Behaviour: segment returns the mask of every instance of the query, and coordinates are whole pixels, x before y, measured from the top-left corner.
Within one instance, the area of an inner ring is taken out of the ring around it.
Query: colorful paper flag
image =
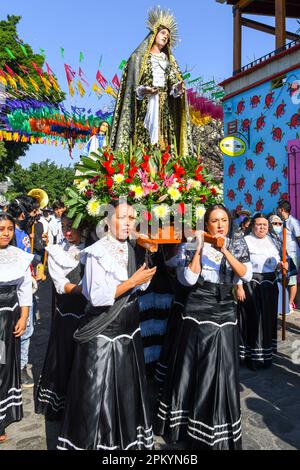
[[[28,72],[28,68],[19,64],[18,65],[19,67],[24,74],[27,74]]]
[[[64,58],[64,50],[65,52],[64,48],[61,47],[60,50],[62,58]]]
[[[28,78],[34,88],[36,92],[39,92],[40,89],[38,85],[34,79],[32,79],[29,75]]]
[[[79,69],[79,75],[83,83],[84,82],[88,87],[89,85],[89,84],[85,79],[85,77],[84,79],[85,75],[80,66]]]
[[[119,67],[120,70],[124,70],[123,69],[127,62],[125,59],[123,59],[120,64]]]
[[[20,47],[25,56],[27,57],[28,55],[27,51],[24,45],[20,44],[19,45]]]
[[[77,85],[80,96],[83,97],[85,95],[85,91],[80,81],[81,80],[78,80],[78,84]]]
[[[32,61],[31,63],[34,68],[40,77],[41,76],[43,75],[43,71],[42,70],[36,63]]]
[[[105,90],[105,92],[114,98],[117,98],[118,95],[114,89],[113,91],[113,88],[109,86],[107,86]]]
[[[112,84],[118,89],[120,88],[120,82],[118,77],[117,74],[115,74],[112,80]]]
[[[24,80],[18,75],[16,75],[17,78],[20,84],[23,88],[24,89],[26,90],[28,87]]]
[[[84,59],[84,57],[82,52],[80,50],[79,60],[81,63]]]
[[[107,83],[108,83],[107,81],[102,75],[98,69],[96,76],[96,78],[99,83],[103,89],[105,88]]]
[[[8,65],[4,64],[5,69],[6,69],[10,76],[14,77],[15,75],[15,73]]]
[[[65,64],[64,64],[66,75],[68,83],[69,86],[70,84],[75,77],[76,74],[69,65]]]
[[[11,59],[16,60],[16,58],[12,52],[8,47],[4,47],[5,50],[8,54]]]

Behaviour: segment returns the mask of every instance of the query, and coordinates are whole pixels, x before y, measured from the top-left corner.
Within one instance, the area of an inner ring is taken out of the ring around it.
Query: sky
[[[214,78],[217,83],[232,75],[233,26],[232,11],[230,6],[218,3],[213,0],[140,0],[115,0],[111,2],[95,0],[52,0],[48,3],[37,0],[10,0],[0,7],[0,19],[6,19],[7,14],[23,16],[17,28],[19,36],[25,43],[30,44],[34,51],[38,53],[40,48],[45,50],[47,62],[55,73],[63,90],[67,91],[67,83],[64,71],[64,62],[76,69],[81,66],[90,83],[94,82],[100,59],[102,55],[101,72],[110,81],[116,72],[121,77],[121,72],[118,68],[121,61],[128,58],[133,51],[148,33],[145,24],[148,9],[158,4],[163,8],[169,8],[174,14],[178,23],[179,33],[181,40],[174,54],[182,70],[190,69],[193,77],[203,76],[208,81]],[[273,36],[243,27],[243,66],[275,49],[275,40]],[[27,167],[33,162],[39,162],[48,158],[63,166],[72,165],[79,159],[79,150],[75,148],[73,152],[74,160],[70,159],[67,149],[37,144],[31,146],[26,155],[18,161],[22,166]],[[83,107],[92,107],[93,112],[99,109],[106,103],[105,99],[97,100],[94,93],[89,97],[68,99],[68,104]],[[253,16],[252,19],[274,25],[274,18]],[[296,20],[287,20],[287,30],[295,32],[298,27]],[[79,51],[83,51],[84,59],[79,65]],[[60,52],[61,46],[65,51],[63,59]]]

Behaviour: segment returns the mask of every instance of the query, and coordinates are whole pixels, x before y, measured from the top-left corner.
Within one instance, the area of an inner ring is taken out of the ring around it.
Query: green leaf
[[[99,164],[90,158],[85,157],[81,157],[82,166],[88,168],[95,170],[99,169]],[[78,169],[80,170],[80,165],[78,165]]]
[[[79,194],[71,188],[69,187],[70,188],[66,188],[66,194],[72,198],[73,199],[74,199],[78,200],[79,196]]]
[[[66,203],[68,207],[70,207],[78,204],[78,200],[76,199],[69,199],[71,200],[67,200]]]
[[[76,228],[74,229],[78,228],[83,217],[83,213],[79,213],[79,215],[78,213],[74,221],[72,226],[74,227],[72,228]]]
[[[74,216],[76,212],[77,208],[78,207],[74,207],[68,211],[67,216],[72,219]]]

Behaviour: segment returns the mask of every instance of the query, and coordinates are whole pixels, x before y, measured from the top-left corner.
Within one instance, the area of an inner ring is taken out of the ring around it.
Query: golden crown
[[[156,32],[159,26],[163,26],[170,31],[170,44],[171,48],[176,46],[179,39],[178,33],[178,29],[176,21],[174,16],[170,10],[161,9],[159,6],[157,6],[148,11],[148,20],[146,23],[148,29],[153,32]]]

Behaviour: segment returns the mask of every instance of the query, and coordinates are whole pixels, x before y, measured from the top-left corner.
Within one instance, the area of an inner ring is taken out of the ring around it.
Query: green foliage
[[[7,194],[8,199],[12,199],[17,194],[22,193],[26,193],[34,188],[39,188],[45,190],[49,197],[50,204],[57,200],[62,198],[66,187],[71,186],[73,183],[75,173],[73,167],[67,167],[57,166],[54,162],[46,161],[38,163],[32,163],[29,168],[25,169],[18,164],[16,164],[13,171],[9,175],[14,185]]]

